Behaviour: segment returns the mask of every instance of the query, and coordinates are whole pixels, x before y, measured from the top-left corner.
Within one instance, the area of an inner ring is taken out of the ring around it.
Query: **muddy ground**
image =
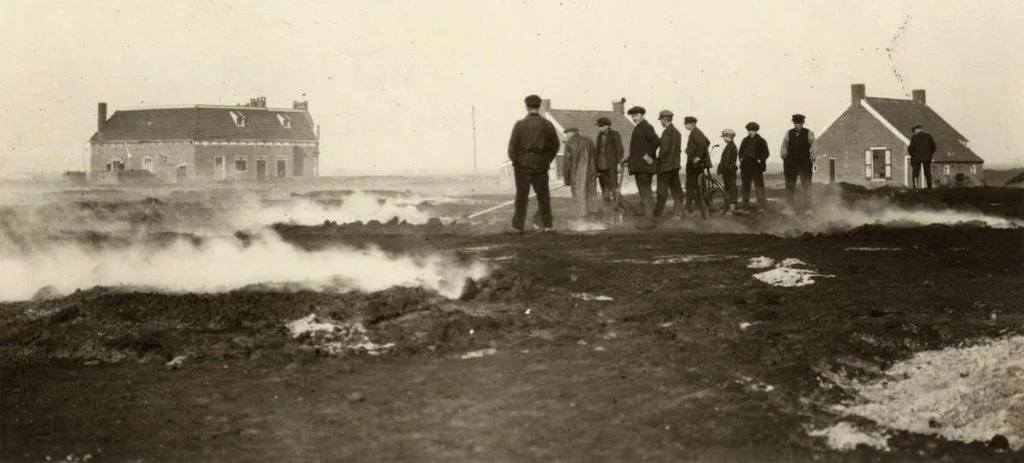
[[[492,461],[1022,461],[1024,454],[983,443],[948,442],[934,436],[893,431],[888,451],[863,446],[847,451],[834,450],[808,432],[843,421],[830,407],[849,397],[823,380],[831,374],[868,378],[913,353],[1024,332],[1024,232],[1019,228],[997,228],[974,222],[957,225],[808,225],[806,219],[776,214],[760,217],[718,217],[705,222],[690,219],[644,233],[632,229],[511,236],[497,233],[507,222],[508,210],[477,223],[276,225],[273,229],[286,241],[306,249],[374,244],[391,253],[442,253],[460,261],[488,261],[493,273],[468,285],[461,298],[451,300],[423,288],[396,288],[371,293],[310,290],[259,284],[222,293],[182,294],[123,287],[86,288],[68,295],[40,293],[35,300],[0,304],[0,460],[5,461]],[[844,189],[844,201],[863,199],[907,206],[949,207],[1011,218],[1022,218],[1021,193],[1000,189],[948,190],[910,195]],[[358,323],[375,344],[394,344],[378,355],[357,351],[332,352],[316,335],[293,336],[284,325],[313,313],[322,321]],[[823,276],[805,287],[775,287],[755,279],[747,261],[759,257],[800,259]],[[49,237],[107,246],[116,235],[70,236],[57,230]],[[484,205],[435,206],[452,217],[483,208],[500,200],[486,196]],[[559,197],[556,210],[564,215],[570,205]]]

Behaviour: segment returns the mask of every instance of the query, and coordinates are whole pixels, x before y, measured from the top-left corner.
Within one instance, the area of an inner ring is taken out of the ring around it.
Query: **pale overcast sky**
[[[911,89],[926,88],[929,104],[970,139],[973,147],[990,165],[1022,163],[1020,130],[1024,127],[1024,2],[943,0],[917,1],[620,1],[616,2],[532,1],[222,1],[200,0],[151,1],[3,0],[0,4],[0,83],[0,173],[81,169],[86,142],[95,129],[96,102],[106,101],[112,111],[138,106],[242,103],[255,96],[267,96],[269,106],[290,106],[293,100],[309,99],[312,116],[322,125],[321,171],[417,173],[469,169],[472,164],[471,106],[476,105],[480,168],[494,168],[503,161],[511,124],[522,115],[522,98],[532,92],[551,99],[555,108],[604,109],[621,96],[654,112],[664,108],[698,117],[709,136],[727,126],[739,130],[749,120],[759,121],[777,159],[777,144],[794,111],[808,115],[808,125],[819,133],[849,105],[849,84],[864,83],[870,96],[909,97]]]

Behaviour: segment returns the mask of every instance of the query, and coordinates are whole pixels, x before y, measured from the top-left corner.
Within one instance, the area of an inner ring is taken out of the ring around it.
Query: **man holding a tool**
[[[524,99],[528,115],[515,123],[508,145],[508,156],[513,165],[516,190],[515,203],[515,210],[512,220],[511,233],[520,234],[524,231],[530,188],[535,191],[538,203],[541,231],[549,231],[553,230],[548,173],[551,162],[555,159],[561,144],[553,124],[540,115],[541,98],[536,95],[529,95]]]

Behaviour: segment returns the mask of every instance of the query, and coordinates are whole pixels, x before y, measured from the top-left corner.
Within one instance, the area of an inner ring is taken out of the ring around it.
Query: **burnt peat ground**
[[[116,461],[1020,461],[1024,454],[1001,452],[985,443],[948,442],[932,436],[893,432],[887,452],[863,446],[844,453],[807,434],[842,420],[830,407],[848,397],[824,380],[831,374],[868,378],[912,353],[1024,332],[1024,231],[994,228],[975,223],[958,225],[823,227],[803,233],[798,219],[729,217],[641,232],[629,228],[607,232],[497,235],[509,214],[502,210],[492,222],[473,226],[334,225],[274,227],[284,240],[305,248],[373,244],[389,252],[444,252],[465,260],[485,259],[495,267],[490,276],[470,285],[460,300],[449,300],[422,289],[396,288],[369,294],[318,292],[258,285],[221,294],[170,294],[97,287],[61,297],[0,305],[0,461],[85,460]],[[374,342],[395,344],[386,354],[329,354],[309,336],[292,337],[284,325],[313,313],[327,320],[358,322]],[[1020,218],[1020,194],[989,188],[990,193],[950,191],[892,197],[891,202],[943,204]],[[755,257],[797,258],[824,276],[802,287],[775,287],[755,279],[747,261]],[[184,355],[179,368],[164,364]]]

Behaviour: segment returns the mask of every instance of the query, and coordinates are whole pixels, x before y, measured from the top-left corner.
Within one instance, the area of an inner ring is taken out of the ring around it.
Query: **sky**
[[[356,173],[423,174],[471,171],[473,164],[473,117],[475,113],[478,164],[484,173],[502,165],[512,124],[524,114],[522,98],[534,92],[564,109],[605,109],[621,97],[652,112],[668,108],[678,115],[694,115],[709,136],[727,127],[741,131],[747,121],[758,121],[777,161],[777,146],[793,112],[806,114],[808,127],[820,134],[850,103],[850,84],[864,83],[869,96],[909,98],[912,89],[926,88],[928,103],[963,133],[989,165],[1024,165],[1020,134],[1024,118],[1024,2],[943,0],[917,1],[718,0],[714,1],[391,1],[273,1],[3,0],[0,4],[0,160],[0,174],[83,170],[88,138],[95,132],[97,102],[107,102],[110,111],[136,107],[242,103],[264,95],[270,107],[290,107],[294,100],[308,100],[313,118],[321,125],[321,175]]]

